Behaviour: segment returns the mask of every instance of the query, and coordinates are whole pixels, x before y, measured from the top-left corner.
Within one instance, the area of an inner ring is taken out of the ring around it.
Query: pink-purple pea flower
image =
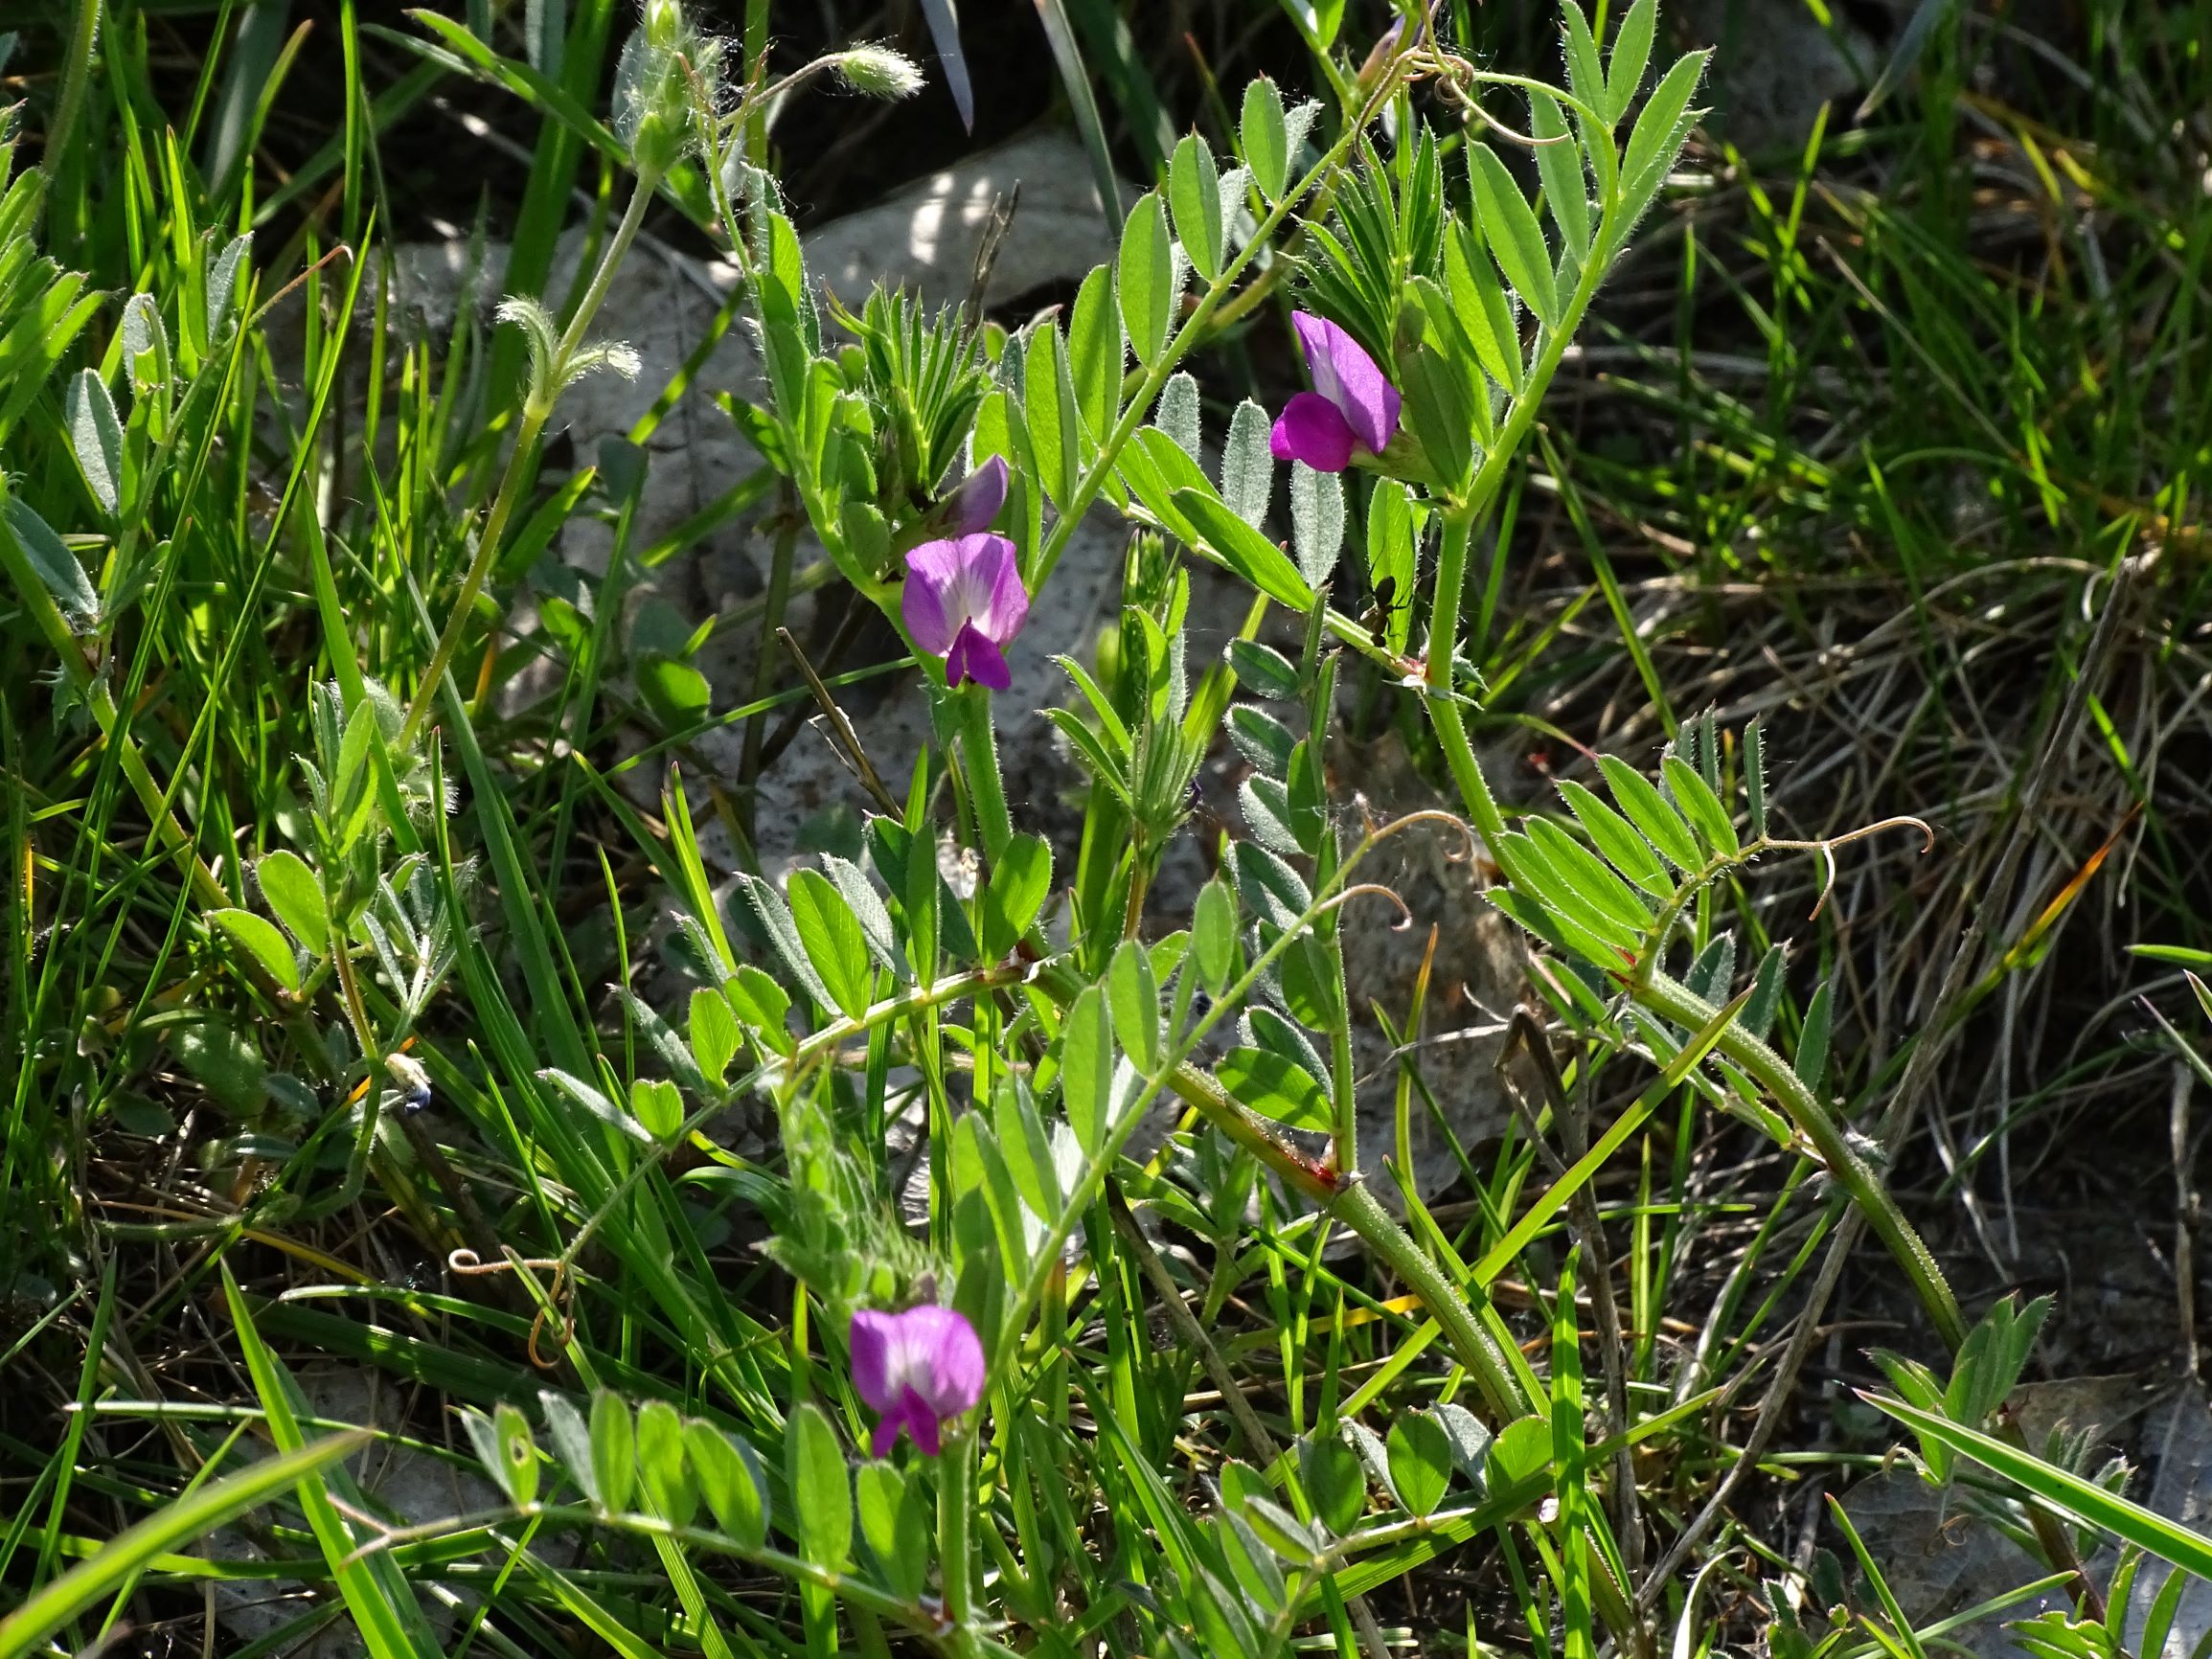
[[[1314,390],[1292,396],[1272,426],[1271,450],[1277,460],[1298,461],[1318,471],[1341,472],[1349,466],[1357,447],[1379,456],[1398,430],[1402,398],[1374,361],[1345,330],[1333,322],[1300,310],[1292,320],[1306,356]]]
[[[956,1310],[925,1303],[897,1314],[864,1310],[854,1315],[849,1335],[852,1379],[863,1402],[880,1415],[871,1442],[875,1456],[887,1456],[904,1431],[925,1456],[940,1454],[942,1421],[974,1408],[982,1397],[987,1367],[979,1338],[968,1319]]]
[[[1008,492],[1009,469],[1005,458],[993,455],[969,474],[945,501],[942,508],[947,532],[956,537],[988,530],[1003,505]]]
[[[947,684],[956,687],[969,679],[994,690],[1007,690],[1012,680],[1004,651],[1026,623],[1030,601],[1020,580],[1014,542],[1002,535],[979,532],[924,543],[905,555],[907,576],[901,599],[901,614],[908,632],[921,649],[944,659]]]

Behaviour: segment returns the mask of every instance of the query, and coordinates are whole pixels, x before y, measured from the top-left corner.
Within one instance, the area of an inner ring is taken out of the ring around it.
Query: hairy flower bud
[[[657,179],[681,160],[691,141],[695,100],[694,78],[704,80],[707,102],[712,105],[718,56],[715,46],[689,25],[676,0],[648,0],[643,21],[626,44],[619,62],[614,98],[614,130],[628,148],[638,172]]]
[[[902,100],[918,92],[924,84],[923,73],[913,61],[886,46],[871,44],[849,49],[832,59],[837,73],[855,90],[871,97],[892,101]]]

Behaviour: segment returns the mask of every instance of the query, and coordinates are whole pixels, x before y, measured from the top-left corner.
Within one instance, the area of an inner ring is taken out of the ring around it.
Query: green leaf
[[[1342,483],[1338,475],[1321,472],[1296,461],[1292,462],[1289,496],[1293,534],[1292,546],[1301,576],[1316,590],[1331,577],[1341,555],[1344,538],[1345,509]]]
[[[1649,929],[1653,920],[1650,905],[1615,873],[1563,830],[1547,819],[1532,816],[1524,821],[1527,833],[1548,864],[1575,886],[1577,892],[1615,922],[1639,934]]]
[[[85,482],[102,510],[112,517],[119,511],[123,461],[123,436],[116,410],[103,381],[93,369],[84,369],[68,383],[64,400],[64,414],[74,453]]]
[[[784,989],[759,967],[744,963],[722,988],[741,1024],[780,1053],[789,1053],[794,1044],[787,1023],[790,1001]]]
[[[701,1493],[721,1533],[748,1548],[759,1549],[765,1543],[768,1522],[767,1488],[753,1447],[703,1420],[689,1420],[685,1425],[686,1449]]]
[[[1068,355],[1077,406],[1093,446],[1104,446],[1119,417],[1121,389],[1127,351],[1120,319],[1115,312],[1112,271],[1103,263],[1088,273],[1078,293],[1069,329]]]
[[[1547,845],[1529,832],[1511,832],[1498,840],[1500,861],[1515,872],[1516,883],[1560,915],[1612,947],[1613,954],[1596,959],[1604,966],[1613,966],[1617,958],[1634,958],[1640,946],[1645,925],[1642,920],[1630,920],[1595,896],[1585,893],[1570,872],[1552,861]]]
[[[1572,780],[1562,780],[1558,785],[1563,801],[1590,837],[1598,852],[1625,875],[1647,892],[1663,899],[1672,896],[1675,887],[1662,863],[1645,840],[1628,821],[1586,787]]]
[[[0,510],[0,514],[36,577],[58,607],[76,625],[87,625],[99,619],[101,601],[76,556],[35,511],[19,497],[10,495]]]
[[[837,1003],[812,965],[796,927],[791,910],[781,893],[760,877],[742,870],[737,875],[739,889],[780,960],[804,990],[823,1009],[836,1008]],[[744,1005],[734,1004],[741,1019],[748,1013]],[[780,1014],[775,1024],[781,1026]]]
[[[1318,1080],[1307,1069],[1274,1051],[1242,1046],[1222,1057],[1214,1070],[1223,1088],[1254,1113],[1295,1129],[1327,1130],[1333,1124],[1332,1103]]]
[[[1117,259],[1117,294],[1125,328],[1139,362],[1148,368],[1157,360],[1166,346],[1177,299],[1166,210],[1157,191],[1146,193],[1132,209],[1124,228]]]
[[[2200,1578],[2212,1578],[2212,1538],[1995,1438],[1889,1398],[1861,1391],[1860,1398],[1881,1411],[2012,1482],[2047,1504]]]
[[[1688,874],[1701,868],[1703,861],[1686,824],[1649,780],[1616,756],[1600,756],[1599,763],[1609,784],[1617,806],[1653,848],[1678,869]]]
[[[1050,847],[1040,836],[1017,833],[1006,846],[990,875],[984,893],[982,949],[987,960],[994,962],[1005,958],[1035,920],[1051,888],[1053,862]]]
[[[553,1390],[543,1390],[539,1396],[550,1438],[560,1463],[584,1498],[596,1507],[601,1501],[589,1430],[581,1413],[567,1396]]]
[[[1031,332],[1023,364],[1023,406],[1036,467],[1048,498],[1058,507],[1064,507],[1082,471],[1078,447],[1080,420],[1065,339],[1048,318]]]
[[[1633,0],[1621,23],[1610,49],[1605,82],[1607,117],[1615,125],[1625,115],[1638,88],[1648,64],[1655,29],[1656,0]]]
[[[1247,398],[1235,409],[1220,459],[1220,494],[1224,505],[1256,530],[1263,524],[1271,505],[1275,463],[1270,446],[1270,422],[1264,408]]]
[[[869,950],[860,924],[832,882],[817,871],[802,868],[791,873],[787,891],[796,932],[809,960],[829,991],[832,1005],[849,1018],[860,1018],[868,1007],[873,978]]]
[[[374,1436],[364,1429],[329,1436],[258,1462],[155,1509],[148,1517],[108,1540],[76,1567],[34,1590],[0,1622],[0,1659],[18,1659],[38,1649],[72,1621],[129,1587],[161,1557],[190,1548],[241,1514],[282,1498],[292,1489],[316,1481],[323,1472],[366,1445]]]
[[[1281,199],[1288,185],[1290,155],[1282,95],[1271,80],[1262,77],[1248,83],[1242,104],[1240,125],[1243,158],[1263,196],[1271,204]]]
[[[664,733],[672,734],[689,731],[707,719],[711,709],[712,688],[704,674],[689,662],[655,652],[641,653],[632,665],[632,676],[643,701]]]
[[[1210,492],[1190,488],[1174,491],[1174,504],[1187,516],[1202,542],[1239,575],[1268,597],[1302,615],[1314,604],[1315,593],[1288,556]]]
[[[1576,98],[1603,112],[1608,102],[1606,81],[1597,46],[1587,18],[1579,0],[1562,0],[1564,57],[1570,90]]]
[[[1578,262],[1588,254],[1592,233],[1587,186],[1581,151],[1559,104],[1548,93],[1530,93],[1533,135],[1538,141],[1537,160],[1548,208]]]
[[[1063,1199],[1050,1139],[1026,1084],[1010,1079],[993,1093],[993,1114],[1000,1155],[1010,1178],[1027,1208],[1039,1218],[1058,1216]]]
[[[1264,776],[1281,782],[1287,781],[1298,739],[1284,723],[1250,703],[1232,706],[1225,721],[1226,730],[1238,751]]]
[[[1468,381],[1464,358],[1436,350],[1425,342],[1400,357],[1406,420],[1437,480],[1446,490],[1456,493],[1466,488],[1475,466],[1474,443],[1479,392]]]
[[[254,913],[239,909],[220,909],[207,912],[207,920],[218,926],[250,955],[274,981],[287,991],[298,991],[301,982],[294,949],[274,923]]]
[[[1556,326],[1560,313],[1551,255],[1536,215],[1505,166],[1487,145],[1472,142],[1469,147],[1469,173],[1481,234],[1507,283],[1547,326]]]
[[[320,957],[330,946],[330,927],[321,884],[306,862],[289,850],[278,850],[263,856],[256,865],[256,875],[264,901],[299,943],[312,954]]]
[[[1110,964],[1107,979],[1112,1024],[1124,1047],[1142,1072],[1149,1076],[1157,1068],[1161,1053],[1159,995],[1149,952],[1141,942],[1129,940],[1118,946]]]
[[[1113,1093],[1114,1050],[1106,996],[1098,986],[1086,987],[1070,1006],[1062,1026],[1060,1075],[1064,1109],[1077,1139],[1086,1156],[1095,1156],[1106,1141]]]
[[[636,1415],[635,1439],[637,1480],[640,1492],[650,1512],[678,1527],[690,1526],[696,1510],[699,1492],[687,1457],[682,1420],[674,1406],[663,1398],[644,1401]]]
[[[1453,1465],[1453,1442],[1442,1423],[1430,1412],[1401,1413],[1391,1426],[1386,1440],[1392,1482],[1404,1508],[1418,1518],[1435,1512],[1448,1488]]]
[[[1702,839],[1715,852],[1732,856],[1740,851],[1740,843],[1728,814],[1705,781],[1679,757],[1670,754],[1662,759],[1662,774],[1676,805]]]
[[[248,233],[234,238],[224,248],[209,270],[206,284],[206,331],[211,343],[217,341],[225,324],[238,290],[238,279],[251,251],[252,236]]]
[[[693,991],[689,1005],[688,1036],[694,1058],[705,1078],[718,1088],[723,1084],[728,1066],[741,1046],[742,1034],[726,996],[719,990],[700,987]]]
[[[904,979],[908,966],[901,952],[889,911],[865,874],[855,864],[832,852],[823,854],[823,869],[859,924],[868,950],[878,965]]]
[[[802,1557],[814,1565],[833,1570],[843,1569],[850,1556],[854,1522],[851,1489],[844,1455],[832,1422],[817,1404],[806,1400],[789,1415],[787,1432],[787,1478],[795,1510],[796,1535]]]
[[[590,1454],[598,1502],[606,1511],[617,1512],[627,1511],[634,1487],[636,1467],[636,1445],[630,1409],[622,1398],[610,1390],[600,1389],[593,1398],[589,1422]]]
[[[1823,982],[1816,989],[1807,1011],[1800,1033],[1793,1070],[1806,1089],[1817,1098],[1822,1096],[1828,1063],[1833,1008],[1833,980]]]
[[[1740,1018],[1742,1026],[1754,1036],[1764,1039],[1767,1034],[1778,1007],[1786,954],[1780,944],[1773,944],[1763,956],[1754,976],[1751,995]]]
[[[1485,1464],[1485,1489],[1494,1493],[1518,1487],[1551,1468],[1553,1461],[1553,1436],[1550,1422],[1545,1417],[1534,1416],[1517,1419],[1505,1426],[1492,1443]]]
[[[1637,118],[1627,148],[1621,172],[1622,209],[1608,227],[1615,239],[1624,239],[1651,202],[1678,155],[1694,116],[1687,106],[1702,76],[1710,53],[1697,50],[1679,58],[1655,88]]]
[[[1754,717],[1744,732],[1742,764],[1749,828],[1754,841],[1764,841],[1767,833],[1763,726],[1760,718]]]
[[[1450,315],[1465,333],[1480,364],[1494,382],[1516,392],[1522,383],[1523,368],[1518,324],[1512,302],[1472,229],[1455,219],[1446,247],[1446,278],[1451,303]]]
[[[881,1580],[906,1602],[917,1602],[925,1587],[931,1542],[925,1487],[918,1480],[909,1481],[889,1462],[873,1461],[861,1466],[856,1474],[857,1507],[861,1532]]]
[[[1195,905],[1193,931],[1193,955],[1201,983],[1209,994],[1219,996],[1235,970],[1239,945],[1236,900],[1228,886],[1217,876],[1203,885]]]
[[[1288,700],[1300,694],[1301,683],[1297,668],[1271,647],[1237,636],[1230,641],[1224,652],[1225,659],[1240,682],[1256,695],[1273,700]]]
[[[1202,479],[1196,466],[1200,455],[1200,400],[1196,379],[1188,372],[1178,371],[1165,384],[1155,408],[1155,427],[1172,439],[1175,448],[1190,462],[1190,471]],[[1163,470],[1163,475],[1173,479],[1176,474]]]
[[[539,1479],[539,1453],[524,1415],[512,1402],[502,1401],[496,1405],[493,1420],[498,1458],[495,1467],[499,1481],[516,1506],[525,1509],[536,1501]]]
[[[684,1117],[681,1096],[676,1084],[667,1079],[639,1078],[632,1080],[629,1092],[630,1112],[654,1142],[665,1142],[673,1138],[681,1127]]]
[[[634,1117],[620,1108],[594,1085],[559,1068],[545,1068],[537,1074],[540,1079],[553,1084],[559,1093],[587,1111],[592,1116],[630,1138],[650,1145],[650,1135]]]
[[[1301,1447],[1300,1481],[1318,1519],[1332,1534],[1342,1535],[1353,1531],[1365,1508],[1367,1492],[1365,1469],[1357,1452],[1338,1434],[1331,1433],[1309,1438]]]
[[[1174,227],[1186,254],[1201,281],[1211,284],[1222,266],[1222,218],[1218,170],[1208,145],[1196,131],[1186,134],[1175,148],[1170,164],[1169,186]]]

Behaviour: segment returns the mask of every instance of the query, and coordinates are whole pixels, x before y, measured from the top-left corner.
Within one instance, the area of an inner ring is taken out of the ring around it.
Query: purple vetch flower
[[[924,543],[904,556],[908,575],[901,597],[902,619],[917,647],[944,659],[947,683],[955,688],[969,678],[994,690],[1006,690],[1012,678],[1003,651],[1020,632],[1028,616],[1029,598],[1021,583],[1014,542],[996,534],[970,534]]]
[[[911,1436],[918,1449],[927,1456],[939,1455],[942,1420],[972,1409],[981,1398],[987,1371],[983,1351],[974,1329],[963,1314],[939,1305],[924,1304],[896,1314],[866,1310],[854,1314],[849,1335],[852,1379],[863,1402],[880,1415],[871,1443],[874,1456],[888,1456],[902,1430]]]
[[[1300,310],[1292,316],[1315,390],[1291,397],[1273,424],[1269,440],[1275,459],[1301,462],[1317,471],[1341,472],[1350,465],[1357,446],[1380,455],[1398,429],[1402,398],[1366,352],[1339,325]]]
[[[1003,505],[1008,491],[1009,470],[1005,458],[993,455],[969,474],[946,498],[942,507],[947,532],[954,536],[967,535],[987,530]]]

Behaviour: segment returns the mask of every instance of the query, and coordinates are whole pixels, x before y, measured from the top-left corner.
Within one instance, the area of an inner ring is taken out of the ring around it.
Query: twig
[[[776,635],[793,660],[831,724],[834,743],[842,749],[864,787],[885,812],[896,818],[902,814],[902,807],[893,799],[864,750],[854,728],[788,628],[778,625]]]
[[[2177,1312],[2181,1333],[2181,1355],[2184,1376],[2192,1381],[2200,1377],[2200,1353],[2195,1322],[2195,1286],[2193,1261],[2193,1225],[2200,1203],[2190,1174],[2190,1124],[2194,1073],[2188,1063],[2175,1062],[2169,1118],[2172,1155],[2177,1188],[2177,1204],[2174,1269],[2178,1293]]]

